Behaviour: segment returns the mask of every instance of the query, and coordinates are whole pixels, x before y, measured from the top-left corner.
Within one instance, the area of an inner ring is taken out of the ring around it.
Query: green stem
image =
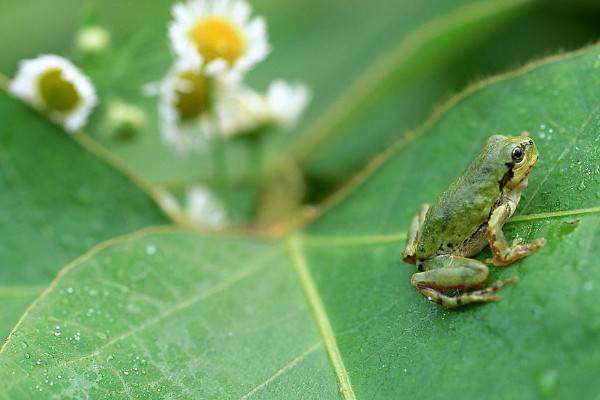
[[[265,143],[264,132],[260,131],[249,133],[245,138],[247,145],[248,156],[249,165],[247,166],[248,174],[250,174],[250,181],[254,183],[255,191],[253,204],[253,208],[255,216],[258,214],[261,201],[261,198],[264,187],[265,172],[264,169],[264,147]]]
[[[229,198],[228,194],[231,189],[228,171],[228,166],[226,154],[226,144],[224,138],[218,137],[212,141],[213,150],[212,148],[213,162],[213,174],[216,183],[215,188],[218,196],[225,204],[226,208],[228,208]]]

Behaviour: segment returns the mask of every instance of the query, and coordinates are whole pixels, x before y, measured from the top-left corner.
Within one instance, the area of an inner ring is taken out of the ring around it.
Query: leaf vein
[[[288,248],[293,265],[298,275],[299,279],[315,318],[332,365],[337,376],[341,392],[346,400],[356,400],[349,376],[340,353],[333,330],[326,312],[324,305],[308,268],[302,248],[302,241],[299,236],[292,236],[287,242]]]

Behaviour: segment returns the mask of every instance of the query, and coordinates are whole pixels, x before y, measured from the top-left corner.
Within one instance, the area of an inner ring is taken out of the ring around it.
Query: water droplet
[[[36,361],[36,365],[42,365],[42,361],[43,360],[39,359]]]
[[[156,246],[152,245],[154,244],[149,244],[146,248],[146,253],[150,256],[154,255],[156,252]]]
[[[126,370],[123,371],[124,375],[128,375],[130,373]]]
[[[430,301],[432,301],[432,297],[430,296],[429,296],[426,298]]]
[[[32,356],[28,353],[26,353],[25,356],[26,359],[28,359]]]
[[[558,371],[551,369],[545,371],[541,376],[538,382],[540,390],[544,396],[551,396],[555,391],[557,386],[558,380]]]
[[[562,236],[567,235],[573,232],[578,226],[581,220],[577,219],[576,220],[563,222],[559,227],[559,234]]]
[[[72,294],[73,294],[75,290],[74,289],[73,287],[70,287],[66,289],[67,293]]]

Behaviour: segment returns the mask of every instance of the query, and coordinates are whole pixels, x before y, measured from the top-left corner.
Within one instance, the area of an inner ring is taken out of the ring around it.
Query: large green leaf
[[[2,304],[0,323],[0,337],[5,337],[27,305],[55,275],[59,268],[99,242],[150,225],[166,223],[167,219],[152,200],[121,173],[102,162],[79,145],[59,128],[50,124],[19,101],[9,98],[5,92],[0,91],[0,231],[0,257],[2,264],[0,271],[0,300]],[[81,142],[84,137],[77,136]]]
[[[594,256],[600,249],[600,154],[598,148],[600,121],[600,45],[478,84],[454,99],[418,131],[393,145],[308,228],[279,242],[230,237],[209,237],[164,229],[147,230],[104,243],[68,266],[28,311],[0,353],[0,399],[112,397],[117,398],[449,398],[536,398],[540,397],[591,398],[600,390],[596,376],[600,361],[597,294],[600,280]],[[506,229],[510,236],[518,233],[527,240],[544,235],[549,242],[541,252],[495,274],[504,277],[518,273],[519,283],[504,290],[502,302],[450,312],[426,301],[408,283],[414,270],[399,260],[407,224],[422,202],[430,201],[468,163],[492,132],[517,133],[528,129],[538,144],[540,157],[518,212]]]

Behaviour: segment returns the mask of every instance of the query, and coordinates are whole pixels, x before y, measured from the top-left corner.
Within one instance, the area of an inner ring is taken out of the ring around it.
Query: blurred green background
[[[472,1],[464,0],[410,1],[309,0],[301,1],[257,0],[252,2],[256,14],[266,16],[273,51],[269,57],[250,72],[249,81],[254,88],[262,90],[275,78],[306,82],[313,90],[313,100],[299,126],[292,132],[276,136],[268,143],[269,165],[280,165],[282,160],[297,165],[304,175],[305,192],[291,191],[305,203],[316,203],[342,185],[374,156],[424,121],[436,105],[472,82],[519,66],[531,60],[591,43],[600,36],[600,5],[591,1]],[[0,18],[0,38],[2,49],[0,72],[12,76],[20,59],[50,52],[75,58],[93,78],[103,102],[88,128],[89,132],[142,176],[179,194],[191,182],[199,180],[220,186],[211,158],[206,152],[182,159],[161,143],[155,101],[142,96],[140,89],[145,83],[160,80],[173,60],[168,50],[167,29],[172,1],[112,0],[93,1],[67,0],[3,0]],[[150,123],[135,140],[125,142],[106,137],[103,127],[104,106],[111,99],[127,100],[147,109]],[[232,213],[234,220],[247,218],[253,211],[253,201],[240,199],[256,197],[256,185],[247,181],[247,149],[242,144],[231,146],[228,155],[230,181],[237,185]],[[73,50],[73,37],[78,28],[89,21],[105,25],[112,34],[112,47],[107,56],[91,61],[79,60]],[[389,68],[357,95],[352,93],[353,85],[386,61]],[[393,53],[404,45],[408,48],[406,55]],[[467,19],[457,25],[452,22],[455,17]]]

